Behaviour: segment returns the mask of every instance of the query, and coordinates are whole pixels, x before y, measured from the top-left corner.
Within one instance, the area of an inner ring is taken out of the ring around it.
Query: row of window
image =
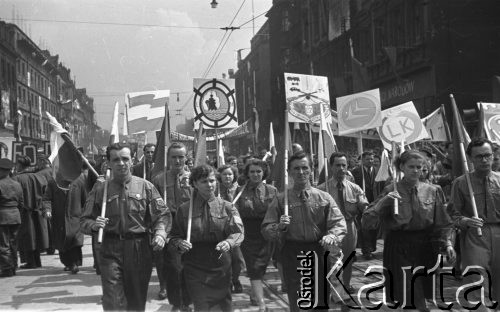
[[[38,72],[24,60],[18,59],[17,62],[17,71],[21,78],[29,87],[34,89],[38,91],[44,95],[51,100],[55,100],[55,95],[53,91],[55,90],[54,84],[51,82],[44,76]]]
[[[45,98],[38,95],[30,91],[31,90],[21,86],[18,86],[18,98],[21,103],[26,104],[34,111],[38,111],[41,99],[41,108],[42,112],[48,111],[52,116],[56,115],[56,104],[46,100]]]

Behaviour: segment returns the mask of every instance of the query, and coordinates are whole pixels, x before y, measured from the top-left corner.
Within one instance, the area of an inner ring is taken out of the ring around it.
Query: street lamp
[[[215,8],[213,9],[217,8],[218,2],[216,0],[212,0],[211,4],[210,2],[211,8]]]

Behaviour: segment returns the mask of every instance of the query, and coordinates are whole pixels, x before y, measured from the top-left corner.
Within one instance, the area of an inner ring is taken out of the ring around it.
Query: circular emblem
[[[342,108],[340,112],[338,112],[339,116],[339,121],[343,122],[346,128],[353,129],[361,128],[361,127],[365,128],[377,119],[378,115],[377,106],[374,99],[372,99],[366,95],[353,99],[346,103]]]
[[[212,128],[221,128],[233,121],[237,121],[236,116],[235,98],[234,97],[235,90],[230,88],[224,83],[216,79],[213,79],[202,84],[198,89],[194,89],[195,94],[194,103],[195,121],[199,120],[206,126]]]
[[[496,134],[496,133],[500,133],[500,115],[496,115],[491,117],[488,119],[488,129],[491,129],[492,132]]]
[[[412,143],[418,139],[422,131],[422,124],[419,116],[411,112],[407,111],[401,111],[396,114],[391,116],[386,117],[382,120],[382,124],[380,134],[382,139],[387,142],[397,141],[401,141],[401,136],[403,136],[407,144]]]

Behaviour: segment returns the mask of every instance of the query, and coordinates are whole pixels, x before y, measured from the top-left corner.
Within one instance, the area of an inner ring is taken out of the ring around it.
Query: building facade
[[[98,128],[94,121],[94,114],[93,99],[86,94],[86,89],[77,89],[71,75],[70,69],[59,62],[59,55],[53,55],[47,50],[43,50],[17,25],[0,21],[0,88],[2,99],[0,124],[0,140],[4,151],[3,145],[10,149],[13,141],[20,141],[37,145],[38,152],[46,152],[45,147],[50,138],[51,127],[46,112],[57,118],[59,122],[66,126],[76,145],[87,147],[91,142],[94,133]]]

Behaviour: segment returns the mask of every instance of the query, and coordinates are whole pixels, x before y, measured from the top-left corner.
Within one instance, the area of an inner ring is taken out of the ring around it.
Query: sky
[[[95,117],[98,125],[107,130],[111,128],[113,107],[116,101],[121,102],[120,111],[122,113],[125,93],[154,90],[171,90],[170,108],[173,127],[184,121],[185,117],[193,117],[192,91],[194,78],[201,78],[209,66],[210,61],[216,54],[221,43],[224,47],[206,78],[219,78],[231,68],[237,69],[237,49],[250,49],[250,39],[266,21],[265,12],[272,6],[272,0],[217,0],[219,6],[213,10],[210,5],[211,0],[1,0],[0,5],[0,19],[18,24],[43,49],[48,49],[52,55],[58,54],[60,62],[70,69],[78,88],[86,88],[88,95],[94,98]],[[225,44],[228,33],[218,28],[230,26],[237,27],[245,23],[241,29],[233,31]],[[243,50],[244,56],[250,50]],[[256,17],[253,25],[252,16]]]

